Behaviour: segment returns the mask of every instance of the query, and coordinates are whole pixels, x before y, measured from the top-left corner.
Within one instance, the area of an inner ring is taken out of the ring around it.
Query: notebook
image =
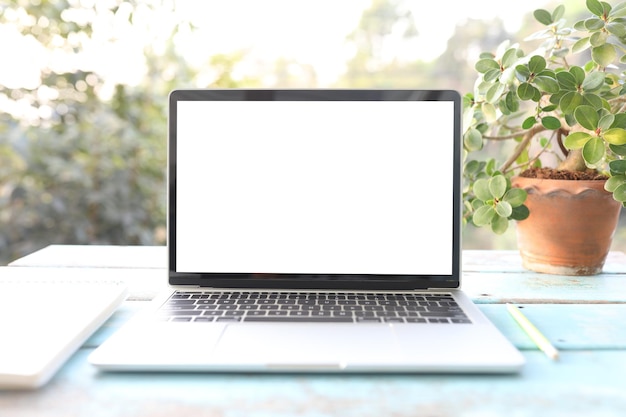
[[[0,269],[0,334],[2,335],[0,345],[0,389],[30,389],[40,387],[49,381],[68,358],[109,318],[116,308],[125,299],[126,289],[124,284],[112,281],[91,280],[84,270],[75,269],[70,272],[60,268],[21,268],[5,267]]]
[[[525,360],[460,289],[461,269],[461,98],[455,91],[310,89],[306,90],[238,89],[175,90],[169,97],[168,228],[168,291],[155,299],[151,307],[118,331],[89,357],[99,369],[114,371],[309,372],[517,372]]]

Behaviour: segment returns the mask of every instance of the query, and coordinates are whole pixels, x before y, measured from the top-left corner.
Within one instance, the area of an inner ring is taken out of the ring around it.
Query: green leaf
[[[484,226],[490,224],[493,219],[496,215],[495,209],[492,206],[486,205],[477,209],[474,213],[472,219],[475,225],[481,227],[479,226]]]
[[[609,113],[600,118],[598,125],[598,128],[604,131],[608,130],[612,125],[614,121],[615,117],[614,115]]]
[[[612,63],[616,59],[617,55],[614,45],[608,43],[597,47],[593,47],[591,53],[593,61],[597,64],[602,67],[606,67]]]
[[[534,99],[535,91],[539,91],[536,88],[529,83],[521,83],[518,88],[517,91],[518,97],[522,100],[530,100]]]
[[[626,28],[623,23],[610,23],[606,25],[606,30],[607,28],[608,32],[620,38],[626,37]]]
[[[517,48],[509,48],[504,54],[501,61],[503,67],[507,68],[513,65],[517,59]]]
[[[582,153],[583,157],[587,164],[593,165],[600,161],[604,157],[605,153],[605,148],[604,143],[602,139],[597,137],[593,137],[583,146]]]
[[[621,185],[625,183],[626,183],[626,176],[624,175],[614,175],[616,176],[611,176],[606,182],[604,186],[605,190],[609,192],[613,192]]]
[[[486,59],[482,59],[478,60],[475,66],[476,71],[480,73],[485,73],[489,70],[495,69],[499,71],[500,70],[500,66],[494,59],[488,58],[484,58]]]
[[[585,26],[585,21],[578,21],[574,24],[573,28],[577,30],[582,32],[587,30]]]
[[[498,215],[502,217],[507,218],[512,214],[512,207],[510,203],[506,201],[502,201],[498,202],[495,207],[495,210]]]
[[[574,116],[576,120],[580,125],[589,130],[594,130],[598,127],[599,117],[597,111],[593,107],[585,105],[577,107],[574,112]]]
[[[490,193],[493,198],[501,199],[505,193],[507,189],[507,183],[506,178],[502,175],[496,175],[489,180],[489,189]]]
[[[615,189],[613,193],[613,198],[617,201],[619,201],[623,203],[626,202],[626,184],[622,184]]]
[[[542,124],[546,129],[553,130],[559,129],[561,127],[561,123],[558,118],[551,116],[546,116],[541,119]]]
[[[534,80],[535,84],[542,90],[546,92],[551,94],[556,93],[560,90],[558,82],[553,78],[545,76],[537,76]]]
[[[480,171],[481,167],[481,163],[478,161],[474,160],[470,160],[465,164],[464,169],[464,174],[473,175],[477,174]]]
[[[547,26],[553,23],[553,19],[551,14],[546,10],[542,9],[538,9],[533,12],[534,17],[537,21]]]
[[[527,193],[525,190],[518,188],[512,188],[507,191],[502,200],[508,202],[513,208],[518,207],[524,203],[527,197]]]
[[[572,66],[569,71],[574,77],[576,87],[582,84],[585,79],[585,74],[586,76],[584,69],[578,66]]]
[[[528,67],[532,75],[533,74],[537,74],[544,70],[546,67],[546,61],[542,56],[537,55],[533,56],[532,56],[528,64]]]
[[[593,137],[591,134],[584,132],[575,132],[570,134],[565,138],[564,143],[565,147],[571,150],[580,149]]]
[[[605,44],[609,36],[608,32],[600,31],[599,32],[592,33],[594,34],[590,37],[590,43],[592,47],[597,47],[601,46]]]
[[[582,87],[585,92],[589,92],[594,91],[600,88],[604,84],[605,80],[605,74],[600,72],[594,72],[587,75],[582,83]]]
[[[595,15],[599,17],[603,17],[604,9],[600,1],[596,0],[586,0],[586,5],[588,10]]]
[[[581,52],[587,49],[591,46],[590,41],[590,37],[586,37],[576,41],[572,47],[572,52],[576,54]]]
[[[509,91],[506,96],[505,100],[507,108],[512,112],[517,112],[519,109],[519,101],[516,95],[513,91]]]
[[[515,71],[517,79],[521,82],[526,82],[530,76],[530,71],[527,66],[523,65],[518,65],[515,69]]]
[[[505,217],[495,216],[492,221],[491,223],[491,227],[492,231],[496,234],[501,235],[507,230],[508,226],[508,221]]]
[[[497,118],[496,109],[494,105],[490,103],[486,102],[485,102],[481,104],[481,109],[485,118],[488,123],[493,123]]]
[[[536,88],[535,88],[533,94],[532,100],[538,103],[541,99],[542,95],[540,91]]]
[[[612,175],[626,174],[626,160],[616,160],[609,162],[609,166]]]
[[[619,128],[613,128],[605,131],[602,136],[608,143],[615,145],[626,145],[626,130]]]
[[[483,146],[483,142],[482,135],[478,130],[474,128],[470,128],[464,135],[464,145],[467,150],[471,152],[477,151],[481,150]]]
[[[478,199],[475,199],[471,201],[471,205],[472,211],[478,210],[481,207],[485,205],[485,203]]]
[[[613,7],[609,15],[612,18],[626,17],[626,2],[622,2]]]
[[[602,108],[603,108],[604,103],[602,99],[596,94],[590,93],[587,93],[583,94],[583,104],[591,106],[594,108],[598,110]]]
[[[514,220],[521,221],[526,219],[530,215],[529,210],[527,206],[523,205],[516,207],[513,208],[513,211],[510,217]]]
[[[493,199],[492,195],[489,188],[489,179],[480,179],[475,181],[473,187],[473,191],[476,198],[484,202]]]
[[[486,95],[485,98],[488,102],[493,104],[494,103],[499,100],[501,96],[505,89],[505,85],[504,85],[500,83],[496,83],[488,90]]]
[[[596,31],[601,30],[604,26],[604,21],[600,19],[596,18],[589,18],[584,21],[584,28],[588,31]]]
[[[566,71],[556,72],[556,77],[559,84],[563,89],[570,91],[576,91],[577,87],[576,81],[573,75]]]
[[[612,152],[617,155],[622,156],[626,156],[626,145],[614,145],[610,144],[609,147]]]
[[[500,69],[489,69],[485,74],[483,78],[485,82],[492,82],[498,79],[498,78],[501,74],[501,73]]]
[[[562,5],[560,5],[556,7],[552,14],[552,21],[555,22],[556,22],[563,17],[565,11],[565,7]]]
[[[526,130],[531,128],[535,125],[537,121],[535,117],[533,116],[531,116],[524,120],[524,121],[522,124],[522,128]]]
[[[541,108],[542,111],[547,113],[555,110],[559,107],[557,105],[551,104],[547,106]]]
[[[565,94],[560,100],[559,105],[565,114],[572,114],[575,110],[577,108],[582,104],[583,100],[583,96],[577,92],[572,91]]]

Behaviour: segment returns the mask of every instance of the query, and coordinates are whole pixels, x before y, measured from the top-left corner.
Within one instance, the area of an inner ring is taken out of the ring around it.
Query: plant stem
[[[501,172],[506,172],[522,153],[529,145],[533,137],[537,134],[547,129],[542,125],[537,125],[530,129],[525,132],[521,142],[520,142],[511,155],[507,160],[500,168]]]

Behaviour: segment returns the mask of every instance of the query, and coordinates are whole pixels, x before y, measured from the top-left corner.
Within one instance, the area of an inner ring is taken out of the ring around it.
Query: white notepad
[[[61,268],[19,268],[5,267],[0,270],[0,389],[35,388],[45,384],[63,364],[87,339],[96,330],[106,321],[125,298],[126,292],[126,285],[117,281],[90,280],[88,274],[78,274],[78,270],[65,271]]]

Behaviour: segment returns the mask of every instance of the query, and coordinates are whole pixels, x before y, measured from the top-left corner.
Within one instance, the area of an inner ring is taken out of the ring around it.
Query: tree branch
[[[528,146],[535,135],[543,131],[548,130],[542,125],[537,125],[525,132],[522,140],[508,159],[500,168],[501,172],[506,172]]]

